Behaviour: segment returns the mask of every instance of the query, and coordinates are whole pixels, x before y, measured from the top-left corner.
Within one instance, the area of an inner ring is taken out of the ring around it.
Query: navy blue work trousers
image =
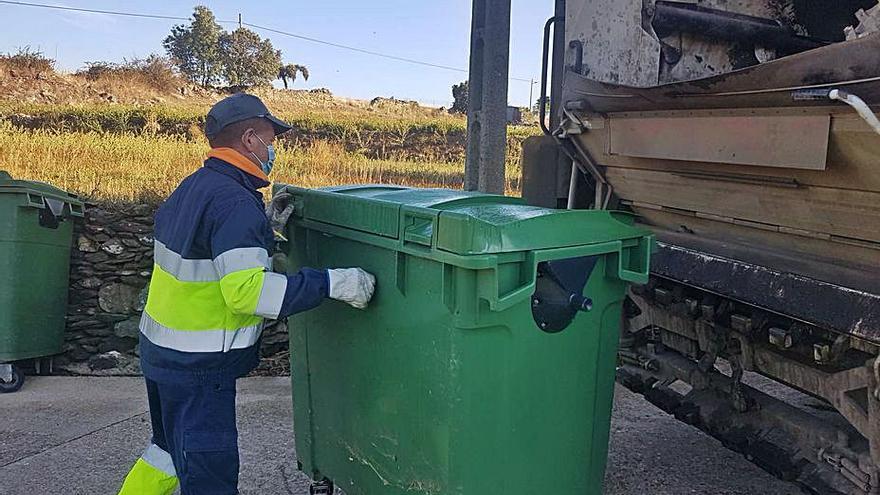
[[[181,495],[238,495],[239,458],[235,412],[236,382],[230,378],[218,378],[180,383],[158,382],[147,378],[146,382],[153,435],[153,443],[170,454],[180,481]]]

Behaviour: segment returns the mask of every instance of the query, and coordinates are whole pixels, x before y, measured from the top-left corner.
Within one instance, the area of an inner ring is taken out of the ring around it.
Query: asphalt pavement
[[[116,493],[128,469],[148,442],[150,431],[144,387],[140,378],[30,377],[20,393],[0,395],[0,495],[95,495]],[[779,481],[699,431],[677,421],[625,389],[617,387],[605,490],[608,495],[636,494],[795,495],[802,493],[795,486]],[[250,378],[239,381],[238,414],[242,462],[241,494],[308,494],[308,479],[296,470],[291,420],[290,382],[288,378]]]

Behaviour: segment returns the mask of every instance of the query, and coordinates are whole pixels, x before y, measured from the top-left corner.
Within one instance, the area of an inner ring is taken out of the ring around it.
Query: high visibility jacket
[[[212,151],[202,168],[184,180],[159,209],[155,218],[155,263],[145,310],[140,323],[140,331],[148,341],[158,347],[186,353],[216,353],[251,347],[259,340],[265,318],[276,319],[317,306],[328,293],[327,271],[306,269],[289,276],[271,272],[270,263],[274,240],[259,189],[269,184],[265,175],[244,156],[226,147]]]

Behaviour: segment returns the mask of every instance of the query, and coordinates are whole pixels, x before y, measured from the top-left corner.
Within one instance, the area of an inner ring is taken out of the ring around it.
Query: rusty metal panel
[[[858,96],[873,106],[880,103],[880,33],[875,33],[856,40],[834,44],[717,76],[647,88],[640,88],[596,81],[594,75],[585,76],[568,70],[565,77],[562,101],[567,104],[584,99],[591,111],[602,113],[670,109],[784,107],[825,106],[829,103],[821,100],[805,101],[792,99],[792,92],[799,89],[838,87]]]
[[[570,1],[566,3],[565,37],[569,41],[580,41],[585,48],[583,52],[583,69],[593,78],[614,83],[638,86],[655,86],[659,81],[660,59],[660,42],[655,38],[651,29],[643,20],[643,1],[591,0],[587,1]],[[566,66],[571,67],[577,64],[574,50],[566,50]]]
[[[710,251],[683,247],[660,239],[658,249],[651,259],[651,270],[653,274],[712,292],[822,327],[834,330],[875,343],[880,343],[880,294],[847,287],[810,278],[797,274],[716,254],[717,248]]]
[[[717,116],[693,115],[635,117],[612,115],[610,119],[609,147],[610,153],[633,157],[734,164],[814,170],[826,169],[831,119],[830,115]]]

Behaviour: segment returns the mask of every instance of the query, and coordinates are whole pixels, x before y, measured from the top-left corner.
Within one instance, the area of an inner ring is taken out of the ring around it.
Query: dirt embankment
[[[191,84],[176,74],[166,65],[146,60],[127,65],[104,64],[102,70],[93,70],[97,67],[71,74],[56,71],[54,61],[45,57],[41,53],[23,49],[19,53],[0,55],[0,99],[20,103],[64,104],[119,103],[142,105],[152,105],[186,101],[197,102],[209,101],[213,96],[212,92]]]
[[[229,90],[205,89],[184,80],[157,62],[95,68],[74,74],[55,72],[51,60],[27,52],[18,55],[0,56],[0,121],[6,121],[23,130],[46,130],[56,132],[85,132],[155,136],[172,136],[189,140],[201,140],[204,116],[212,103],[229,94]],[[381,97],[363,101],[335,97],[326,89],[302,90],[281,90],[270,88],[248,90],[262,97],[274,112],[293,125],[293,130],[284,136],[287,146],[307,148],[318,142],[325,142],[371,159],[443,162],[463,162],[466,146],[466,122],[463,116],[449,114],[445,109],[424,107],[415,102]],[[512,153],[518,154],[524,138],[537,132],[536,127],[511,127],[509,145]]]

